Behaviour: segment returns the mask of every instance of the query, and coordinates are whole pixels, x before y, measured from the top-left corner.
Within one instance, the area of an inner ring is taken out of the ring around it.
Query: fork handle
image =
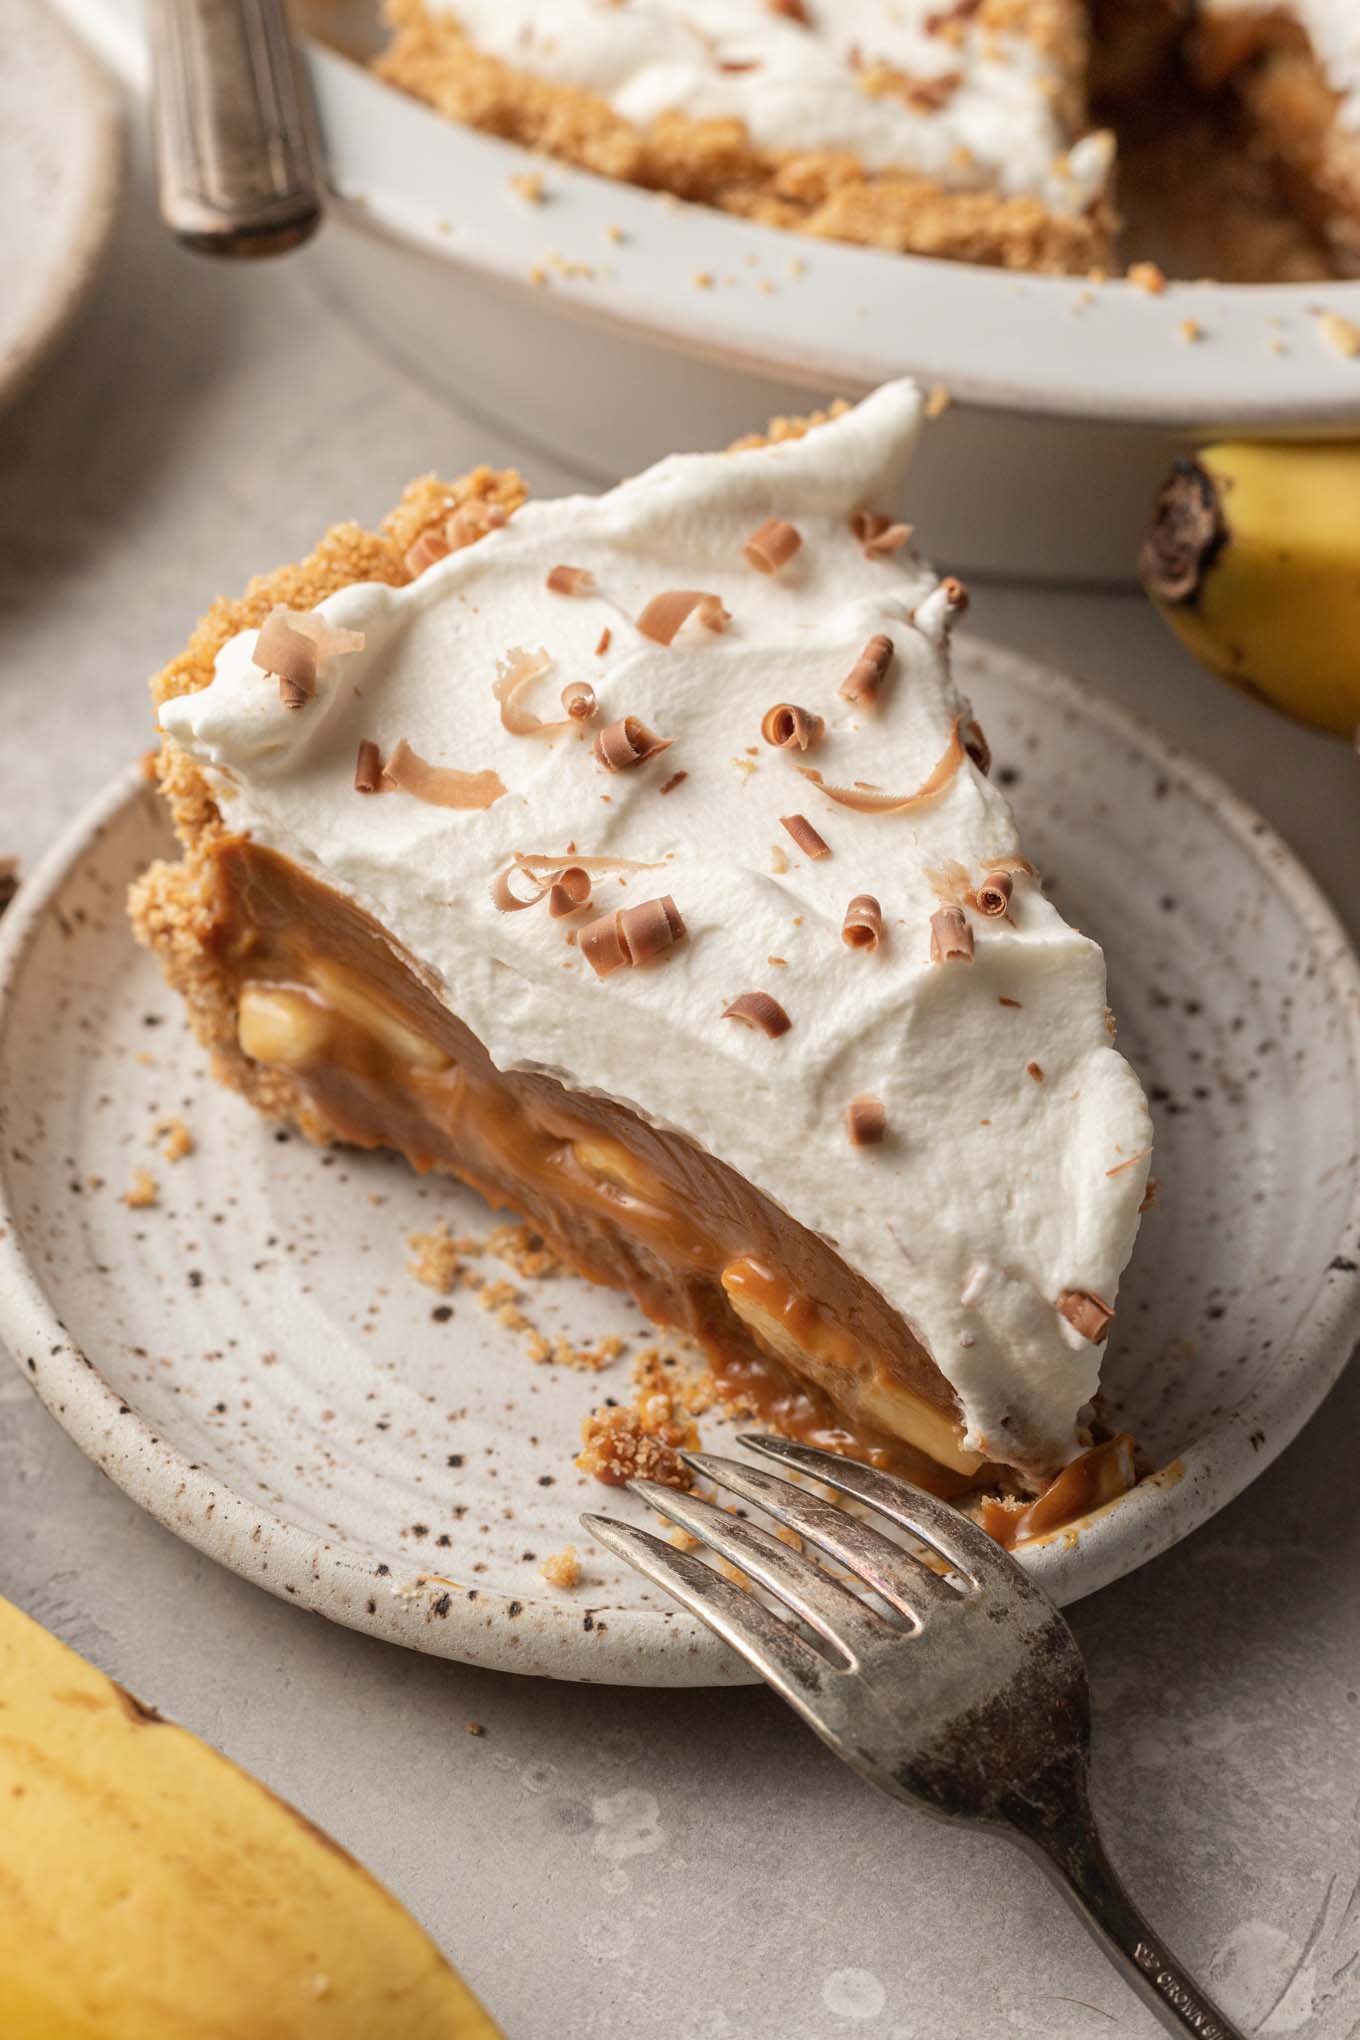
[[[1203,2040],[1247,2040],[1240,2027],[1227,2017],[1169,1950],[1131,1900],[1107,1856],[1089,1807],[1062,1818],[1032,1824],[1013,1813],[1011,1818],[1022,1843],[1034,1854],[1112,1963],[1169,2033]]]
[[[305,80],[289,34],[282,0],[149,0],[148,17],[153,64],[153,117],[161,211],[167,225],[183,242],[201,252],[243,257],[280,252],[305,241],[320,220],[321,204],[315,168],[311,111]]]

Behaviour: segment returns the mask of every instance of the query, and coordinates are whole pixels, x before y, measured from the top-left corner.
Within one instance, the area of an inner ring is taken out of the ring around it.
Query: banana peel
[[[1360,443],[1227,442],[1202,448],[1194,459],[1179,461],[1157,500],[1139,557],[1142,584],[1168,624],[1193,656],[1230,683],[1303,723],[1346,737],[1360,731]]]
[[[353,1858],[291,1807],[186,1730],[166,1722],[8,1603],[0,1599],[0,2028],[6,2040],[504,2040],[502,2035],[417,1923]]]

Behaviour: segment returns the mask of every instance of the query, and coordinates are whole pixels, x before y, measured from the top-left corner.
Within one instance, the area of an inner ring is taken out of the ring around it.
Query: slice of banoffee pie
[[[1147,1184],[1151,1129],[1139,1081],[1112,1045],[1102,953],[1046,900],[988,770],[987,742],[950,677],[950,637],[965,591],[921,562],[895,509],[922,412],[917,390],[899,382],[858,406],[722,454],[673,457],[603,496],[527,504],[517,476],[482,469],[452,486],[416,482],[378,535],[338,526],[313,555],[215,608],[155,685],[163,739],[158,771],[184,851],[137,884],[132,911],[225,1080],[314,1140],[396,1148],[419,1170],[446,1169],[527,1218],[569,1263],[704,1343],[721,1386],[772,1421],[980,1503],[993,1528],[1025,1534],[1116,1493],[1133,1478],[1127,1439],[1094,1444],[1089,1427],[1102,1350]]]

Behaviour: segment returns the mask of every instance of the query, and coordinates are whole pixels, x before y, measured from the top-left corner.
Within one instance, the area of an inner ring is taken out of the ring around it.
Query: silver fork
[[[947,1576],[838,1505],[759,1468],[697,1452],[683,1454],[689,1466],[829,1556],[895,1612],[888,1616],[771,1533],[691,1494],[641,1479],[628,1484],[637,1497],[733,1565],[797,1619],[790,1623],[699,1559],[646,1531],[589,1513],[581,1520],[594,1537],[680,1601],[739,1652],[835,1752],[877,1788],[942,1820],[981,1826],[1018,1844],[1044,1867],[1111,1961],[1169,2031],[1203,2040],[1246,2040],[1172,1955],[1129,1898],[1104,1852],[1087,1793],[1091,1701],[1083,1659],[1066,1621],[1015,1560],[966,1517],[913,1485],[847,1459],[774,1436],[745,1436],[741,1445],[857,1500],[906,1531],[949,1569]]]

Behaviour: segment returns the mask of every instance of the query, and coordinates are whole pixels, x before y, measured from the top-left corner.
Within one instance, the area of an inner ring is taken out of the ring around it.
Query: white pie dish
[[[76,1443],[168,1528],[244,1576],[337,1621],[434,1654],[543,1675],[640,1685],[726,1683],[745,1675],[723,1647],[586,1544],[575,1519],[584,1507],[637,1513],[628,1497],[577,1477],[570,1463],[580,1417],[608,1393],[628,1397],[627,1365],[599,1375],[531,1364],[519,1340],[460,1292],[447,1322],[430,1320],[444,1302],[406,1274],[406,1233],[446,1213],[455,1233],[486,1225],[478,1200],[444,1181],[422,1181],[391,1157],[326,1156],[276,1138],[239,1099],[207,1081],[177,1004],[126,930],[125,883],[169,837],[159,806],[134,772],[114,784],[25,885],[0,934],[0,1338]],[[1249,1484],[1320,1404],[1359,1334],[1360,967],[1329,906],[1263,821],[1148,730],[1052,672],[962,639],[956,661],[1008,776],[1026,842],[1054,877],[1063,911],[1106,942],[1122,1043],[1152,1090],[1164,1206],[1146,1219],[1105,1372],[1112,1405],[1163,1470],[1117,1503],[1024,1552],[1026,1563],[1061,1602],[1092,1592],[1168,1548]],[[630,1304],[566,1279],[525,1298],[546,1331],[647,1341]],[[580,1548],[587,1576],[574,1592],[548,1590],[537,1566],[569,1542]],[[187,1120],[196,1152],[172,1166],[148,1141],[162,1114]],[[160,1203],[134,1211],[121,1196],[139,1166],[158,1178]],[[729,1448],[732,1426],[703,1420],[708,1448]]]
[[[306,45],[337,201],[314,254],[328,302],[419,380],[596,483],[607,484],[678,447],[717,447],[775,415],[862,393],[903,373],[948,388],[956,400],[912,464],[911,508],[942,565],[1056,580],[1130,578],[1148,502],[1174,454],[1195,440],[1230,433],[1302,437],[1360,430],[1360,363],[1329,347],[1319,331],[1319,305],[1360,322],[1360,283],[1251,286],[1182,283],[1155,297],[1121,281],[1093,286],[811,241],[552,164],[545,168],[546,203],[528,204],[510,186],[514,174],[544,165],[519,148],[453,125],[378,81],[357,63],[313,41]],[[138,0],[61,0],[64,7],[131,79],[145,76]],[[371,0],[312,0],[332,40],[360,52],[376,40]],[[1190,344],[1179,333],[1188,319],[1204,336]]]

